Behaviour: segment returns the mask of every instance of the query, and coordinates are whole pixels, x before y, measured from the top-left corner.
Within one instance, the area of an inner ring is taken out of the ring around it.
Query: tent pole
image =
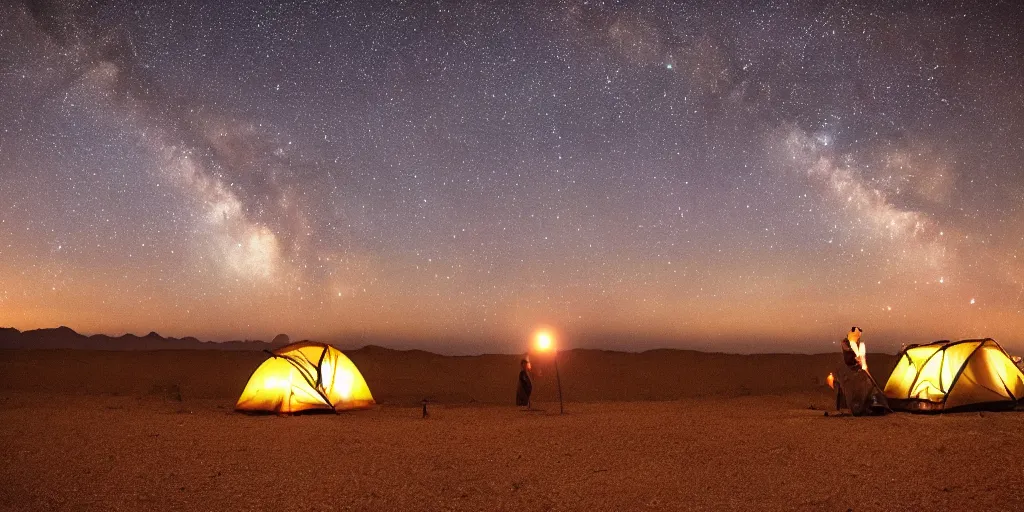
[[[556,351],[554,360],[556,373],[556,380],[557,384],[559,401],[560,409],[560,414],[564,414],[564,408],[563,403],[562,390],[560,380],[560,375],[557,360],[557,353]]]

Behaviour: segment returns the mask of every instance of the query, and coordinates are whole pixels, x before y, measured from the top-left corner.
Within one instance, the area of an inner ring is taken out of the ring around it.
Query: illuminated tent
[[[294,413],[317,410],[336,411],[363,408],[373,405],[374,401],[366,382],[357,368],[343,353],[329,345],[313,342],[298,342],[280,348],[270,353],[272,357],[263,362],[253,373],[236,404],[236,410],[250,412]]]
[[[885,394],[893,408],[911,411],[944,411],[961,408],[998,409],[1015,407],[1024,397],[1024,375],[1002,348],[992,339],[954,341],[941,341],[923,345],[911,345],[898,354],[899,360],[884,389]]]

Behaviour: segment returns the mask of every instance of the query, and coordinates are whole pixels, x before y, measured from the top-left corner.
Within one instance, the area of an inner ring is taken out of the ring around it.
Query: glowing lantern
[[[538,351],[545,352],[550,351],[553,347],[553,337],[549,332],[545,331],[539,331],[535,336],[535,346]]]
[[[536,332],[534,339],[534,344],[536,349],[541,352],[545,352],[552,351],[556,375],[556,379],[558,391],[560,410],[560,414],[564,414],[564,408],[557,356],[557,349],[555,349],[554,337],[548,330],[541,330]]]

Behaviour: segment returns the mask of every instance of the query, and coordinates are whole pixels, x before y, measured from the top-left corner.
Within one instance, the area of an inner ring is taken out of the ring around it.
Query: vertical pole
[[[555,353],[555,360],[556,378],[560,408],[560,414],[564,414],[564,410],[562,394],[562,390],[560,382],[560,377],[559,370],[557,362],[557,350]]]

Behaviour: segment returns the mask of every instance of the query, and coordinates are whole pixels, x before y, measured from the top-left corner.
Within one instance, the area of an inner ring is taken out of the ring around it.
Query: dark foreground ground
[[[392,407],[334,415],[287,417],[254,417],[232,413],[229,404],[210,400],[168,401],[151,397],[61,396],[20,393],[3,395],[0,407],[0,510],[630,510],[635,509],[736,510],[1023,510],[1024,413],[971,413],[937,416],[894,415],[881,418],[823,417],[828,400],[823,394],[678,400],[666,402],[568,404],[566,416],[557,415],[557,404],[545,403],[543,412],[523,412],[509,406],[433,406],[426,421],[418,408]]]
[[[421,352],[399,352],[376,348],[350,352],[380,404],[376,409],[341,414],[291,417],[241,415],[231,410],[249,375],[266,356],[258,353],[207,351],[136,352],[0,350],[0,511],[79,510],[728,510],[1024,510],[1024,413],[969,413],[934,416],[898,414],[880,418],[824,417],[833,400],[823,378],[838,362],[838,354],[744,356],[661,350],[641,354],[583,351],[561,354],[561,377],[568,401],[565,416],[558,416],[551,364],[537,360],[537,395],[544,412],[523,412],[511,406],[518,356],[445,357]],[[884,382],[895,360],[891,355],[874,356],[872,370]],[[431,398],[430,418],[422,420],[419,402]]]

